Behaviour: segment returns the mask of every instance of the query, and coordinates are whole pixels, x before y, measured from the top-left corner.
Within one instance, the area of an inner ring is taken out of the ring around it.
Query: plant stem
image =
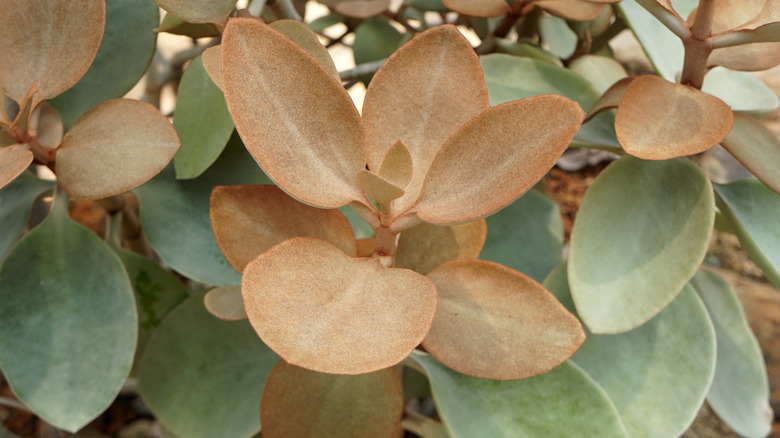
[[[361,64],[353,68],[339,73],[342,81],[347,82],[351,80],[358,79],[363,75],[372,74],[376,72],[386,60],[386,58],[380,60],[367,63]]]
[[[267,5],[270,7],[277,19],[291,19],[299,21],[302,21],[302,17],[299,15],[291,1],[292,0],[276,0],[271,2],[267,2]]]
[[[635,0],[639,4],[649,12],[666,27],[681,39],[685,40],[690,34],[690,30],[686,22],[674,12],[669,11],[657,3],[656,0]]]
[[[717,0],[700,0],[695,19],[691,32],[687,38],[683,39],[685,54],[681,83],[699,89],[701,89],[705,75],[707,71],[707,61],[712,50],[710,43],[710,38],[715,9]]]

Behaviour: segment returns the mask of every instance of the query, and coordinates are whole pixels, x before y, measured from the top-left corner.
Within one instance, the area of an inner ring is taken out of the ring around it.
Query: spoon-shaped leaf
[[[213,289],[206,293],[204,297],[204,304],[209,313],[221,319],[230,321],[237,320],[246,319],[247,315],[244,306],[240,287],[236,286],[222,286]]]
[[[559,365],[573,354],[586,338],[578,319],[562,306],[554,296],[538,283],[523,274],[493,262],[478,260],[453,260],[434,269],[428,276],[436,285],[439,300],[438,307],[431,330],[423,341],[424,348],[444,365],[466,375],[497,380],[518,380],[541,374]]]
[[[734,125],[731,131],[721,143],[726,149],[765,184],[774,191],[780,194],[780,142],[773,133],[766,129],[759,121],[748,115],[740,113],[734,113]]]
[[[617,113],[615,124],[618,140],[626,152],[640,158],[654,160],[663,160],[702,152],[719,143],[730,132],[733,121],[733,114],[729,107],[719,99],[688,86],[672,83],[656,76],[642,76],[635,79],[628,85]]]
[[[57,150],[55,168],[59,183],[71,196],[86,198],[100,198],[119,194],[139,186],[161,171],[180,148],[179,140],[170,122],[153,106],[143,102],[126,99],[115,99],[97,105],[80,117],[64,138],[62,144]]]
[[[21,103],[34,81],[38,80],[38,91],[33,100],[32,109],[41,101],[53,98],[75,85],[86,72],[96,55],[102,38],[105,24],[105,4],[103,0],[87,0],[75,2],[68,0],[5,0],[0,3],[0,57],[3,61],[0,67],[0,87],[7,96]]]
[[[436,308],[436,288],[430,280],[410,270],[383,267],[377,259],[353,259],[328,242],[310,238],[293,238],[285,241],[260,255],[245,268],[242,280],[242,291],[249,320],[263,341],[289,363],[316,371],[338,374],[361,374],[393,366],[405,358],[420,342],[429,330]]]
[[[355,256],[355,240],[352,228],[342,213],[337,210],[318,209],[301,203],[290,197],[277,187],[272,185],[236,185],[215,187],[211,194],[209,215],[216,240],[227,259],[239,273],[243,271],[246,265],[260,254],[286,239],[294,237],[312,237],[325,240],[335,245],[349,256]]]
[[[0,189],[4,187],[16,179],[21,173],[25,171],[32,162],[34,157],[32,152],[23,145],[13,145],[0,148]]]
[[[247,148],[264,171],[284,190],[304,203],[327,208],[339,207],[355,200],[362,200],[363,196],[355,181],[355,174],[366,165],[362,125],[357,111],[345,89],[315,58],[289,39],[255,19],[239,18],[230,20],[224,34],[222,46],[222,78],[225,96],[231,116]]]
[[[363,119],[366,130],[366,144],[369,168],[375,171],[381,168],[381,164],[391,147],[400,139],[410,151],[414,165],[411,182],[405,187],[406,195],[395,202],[396,211],[402,212],[416,200],[425,175],[437,152],[448,137],[466,122],[488,108],[487,91],[478,59],[469,43],[453,25],[435,27],[418,35],[390,56],[373,78],[366,93],[363,109]]]
[[[224,24],[228,16],[235,6],[237,0],[154,0],[163,9],[184,21],[192,23],[214,23],[220,25]]]
[[[510,5],[504,0],[443,0],[444,6],[451,10],[464,14],[476,17],[497,17],[505,14],[510,11]]]
[[[401,417],[403,400],[398,376],[392,368],[355,376],[326,374],[308,370],[288,364],[282,360],[278,362],[270,374],[262,395],[260,414],[264,436],[286,438],[325,436],[359,438],[390,437],[397,427]]]
[[[487,231],[485,220],[480,220],[452,226],[440,226],[424,223],[403,231],[399,238],[395,266],[401,268],[408,268],[425,275],[438,266],[451,260],[469,258],[474,259],[478,257],[485,242]]]
[[[640,326],[669,304],[694,274],[704,257],[714,221],[714,202],[712,189],[707,177],[696,165],[685,159],[658,161],[645,161],[626,156],[610,165],[596,180],[586,193],[572,230],[568,273],[574,299],[581,319],[593,333],[620,333]]]
[[[510,102],[488,109],[470,121],[449,138],[433,161],[426,177],[419,200],[414,208],[421,219],[429,223],[442,224],[462,222],[487,216],[512,202],[539,180],[554,164],[573,138],[583,119],[583,113],[578,104],[566,98],[555,95],[542,95]]]

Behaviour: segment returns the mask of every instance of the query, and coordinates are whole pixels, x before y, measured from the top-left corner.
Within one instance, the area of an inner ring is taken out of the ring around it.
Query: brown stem
[[[717,0],[700,0],[697,10],[695,20],[691,28],[692,33],[694,37],[700,40],[703,40],[707,38],[711,35],[711,31]]]
[[[712,50],[710,39],[715,7],[717,0],[700,0],[695,19],[689,36],[683,39],[685,54],[681,83],[699,89],[701,89],[705,75],[707,71],[707,61]]]
[[[374,254],[379,256],[381,263],[386,267],[391,267],[394,265],[397,248],[398,238],[399,234],[393,231],[390,227],[382,226],[374,229],[375,233],[375,249]]]

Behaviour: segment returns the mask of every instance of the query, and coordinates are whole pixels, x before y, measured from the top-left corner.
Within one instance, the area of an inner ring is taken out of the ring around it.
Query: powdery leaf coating
[[[568,20],[581,21],[587,21],[592,20],[599,16],[603,11],[605,6],[601,4],[591,3],[578,0],[542,0],[532,3],[554,15]]]
[[[485,18],[496,17],[503,15],[509,12],[511,8],[505,0],[443,0],[444,6],[451,10],[464,14],[476,17],[481,17]]]
[[[333,60],[325,47],[320,42],[317,36],[309,26],[297,20],[285,19],[272,22],[269,26],[275,30],[286,36],[317,59],[322,65],[337,81],[341,80]]]
[[[56,153],[55,170],[59,183],[67,193],[74,197],[95,199],[119,194],[139,186],[161,171],[171,160],[181,146],[175,131],[168,119],[150,104],[128,99],[113,99],[95,106],[80,117],[66,135]]]
[[[377,202],[381,204],[385,204],[404,195],[404,190],[382,177],[367,170],[363,169],[356,174],[356,181],[361,190]]]
[[[577,103],[558,95],[542,95],[509,102],[490,108],[467,123],[448,139],[432,163],[425,180],[419,200],[414,208],[421,220],[436,224],[458,223],[487,216],[512,202],[539,180],[555,163],[580,127],[584,114]]]
[[[610,109],[619,107],[623,100],[624,96],[629,84],[636,78],[633,77],[628,77],[618,81],[607,90],[591,108],[586,115],[584,120],[586,122],[603,111]]]
[[[361,438],[390,437],[398,426],[402,412],[403,399],[399,379],[394,370],[389,368],[366,374],[351,376],[318,373],[294,366],[280,360],[271,372],[263,391],[260,412],[263,435],[272,438],[319,437],[323,436]]]
[[[382,161],[378,175],[401,188],[406,187],[411,179],[413,171],[413,160],[411,154],[402,141],[398,140],[389,150]]]
[[[451,226],[440,226],[423,223],[402,232],[399,238],[395,266],[401,268],[408,268],[425,275],[441,264],[456,259],[478,258],[486,240],[487,232],[487,222],[483,219],[463,224]]]
[[[637,77],[629,85],[617,113],[615,125],[618,140],[626,152],[639,158],[650,160],[662,160],[699,153],[709,149],[724,139],[731,129],[733,121],[733,114],[729,107],[720,99],[688,86],[671,83],[660,77],[650,75]]]
[[[103,0],[85,0],[76,2],[68,0],[2,0],[0,4],[0,57],[3,61],[0,67],[0,89],[4,89],[6,94],[20,104],[34,81],[38,80],[38,91],[33,100],[33,109],[41,101],[53,98],[74,86],[86,72],[96,55],[102,38],[105,24],[105,4]]]
[[[247,318],[243,303],[240,286],[223,286],[212,289],[204,295],[204,304],[206,309],[213,315],[221,319],[231,321],[245,319]]]
[[[549,371],[570,357],[585,340],[585,334],[579,322],[553,295],[537,282],[521,273],[492,262],[477,260],[454,260],[436,268],[427,276],[437,285],[439,304],[433,326],[423,342],[425,349],[443,364],[461,373],[475,377],[499,380],[513,380],[527,378]]]
[[[284,190],[300,201],[318,207],[333,208],[342,206],[354,200],[362,200],[363,196],[355,181],[355,174],[365,166],[364,136],[359,114],[347,92],[316,59],[289,39],[257,20],[248,18],[236,18],[229,21],[223,35],[222,52],[222,69],[223,89],[230,114],[248,150],[270,178]]]
[[[207,48],[201,55],[203,66],[210,78],[219,89],[223,90],[221,70],[221,45],[218,45]]]
[[[34,157],[31,151],[21,145],[12,145],[6,147],[0,148],[0,189],[6,186],[18,177],[21,173],[25,171],[32,162]]]
[[[163,9],[181,20],[191,23],[213,23],[221,25],[227,20],[228,16],[235,6],[237,0],[154,0]]]
[[[352,1],[341,1],[334,6],[337,13],[353,18],[364,19],[378,15],[387,10],[390,5],[390,0],[354,0]]]
[[[405,188],[406,194],[394,203],[396,211],[402,212],[416,200],[428,167],[446,139],[466,122],[489,107],[486,87],[478,58],[470,44],[453,25],[446,25],[433,28],[418,35],[391,55],[374,76],[368,87],[363,106],[363,121],[366,131],[366,143],[369,169],[379,169],[389,149],[400,139],[410,151],[414,164],[412,180]]]
[[[410,270],[383,267],[378,259],[353,259],[323,240],[308,238],[293,238],[285,241],[259,256],[245,267],[242,280],[242,292],[249,320],[264,343],[289,363],[315,371],[336,374],[362,374],[393,366],[405,358],[422,340],[430,328],[436,309],[436,288],[430,280]]]
[[[765,184],[774,191],[780,194],[780,141],[758,121],[749,115],[740,113],[734,113],[734,124],[732,130],[721,143],[731,154],[753,173]]]
[[[345,216],[337,210],[330,210],[315,208],[301,203],[290,197],[275,185],[235,185],[233,186],[216,186],[213,190],[210,199],[209,216],[216,241],[228,261],[239,273],[243,271],[246,265],[260,254],[287,239],[294,237],[313,237],[328,241],[350,256],[355,256],[355,240],[352,228]]]

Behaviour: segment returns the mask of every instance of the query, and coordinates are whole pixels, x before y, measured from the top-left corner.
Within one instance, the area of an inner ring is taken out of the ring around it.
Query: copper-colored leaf
[[[367,170],[363,169],[356,174],[356,181],[361,190],[377,202],[381,204],[385,204],[404,195],[404,190],[387,180]]]
[[[623,0],[581,0],[584,1],[592,3],[609,4],[613,4],[618,3]]]
[[[746,114],[734,113],[734,124],[732,130],[722,142],[722,146],[726,149],[765,184],[780,195],[780,141],[758,121]]]
[[[598,114],[605,110],[618,107],[622,101],[629,84],[636,78],[634,77],[627,77],[613,84],[591,108],[586,115],[584,121],[586,122]]]
[[[358,239],[356,242],[356,257],[367,257],[371,256],[374,252],[375,248],[375,240],[372,236],[372,238],[368,238]]]
[[[296,20],[285,19],[275,21],[270,24],[270,27],[286,36],[317,59],[323,66],[336,80],[340,81],[340,77],[333,60],[325,47],[320,42],[316,34],[312,31],[310,27],[304,23]]]
[[[272,438],[333,437],[366,438],[391,437],[400,420],[403,402],[399,378],[393,369],[385,369],[367,374],[352,376],[325,374],[311,371],[288,364],[281,359],[271,372],[263,391],[260,412],[263,435]]]
[[[22,145],[13,145],[0,148],[0,189],[4,187],[18,177],[21,173],[25,171],[32,162],[34,157],[31,151]]]
[[[558,95],[542,95],[509,102],[490,108],[470,121],[449,138],[435,158],[426,177],[418,203],[414,208],[421,220],[436,224],[456,223],[487,216],[512,202],[539,180],[555,163],[567,146],[580,126],[584,114],[577,103]]]
[[[204,303],[207,310],[213,315],[221,319],[230,321],[237,320],[246,319],[247,317],[244,306],[240,287],[234,286],[223,286],[212,289],[204,295]]]
[[[383,13],[390,5],[390,0],[350,0],[346,1],[341,1],[334,6],[337,13],[353,18],[364,19]]]
[[[478,58],[469,43],[453,25],[435,27],[418,35],[390,56],[370,82],[365,98],[363,109],[369,169],[380,169],[382,162],[390,149],[400,138],[410,151],[414,165],[412,179],[405,189],[406,195],[395,202],[396,211],[403,211],[415,201],[430,163],[446,139],[463,124],[489,107],[486,88]]]
[[[436,288],[428,279],[410,270],[385,268],[378,259],[353,259],[329,243],[322,240],[309,238],[294,238],[277,245],[248,264],[243,273],[242,291],[249,320],[265,344],[289,363],[316,371],[337,374],[361,374],[392,366],[400,362],[418,345],[430,328],[436,308]]]
[[[378,175],[401,188],[406,187],[411,179],[413,171],[413,163],[411,154],[402,141],[398,140],[389,150],[382,161]]]
[[[237,185],[233,186],[218,186],[213,189],[210,200],[210,219],[215,238],[225,257],[238,272],[242,272],[249,262],[278,243],[293,237],[313,237],[325,240],[335,245],[349,256],[355,256],[355,240],[352,228],[345,216],[337,210],[320,209],[303,204],[290,197],[277,187],[270,185]]]
[[[440,226],[423,223],[402,232],[399,239],[395,267],[412,269],[421,274],[425,275],[441,264],[451,260],[469,258],[476,259],[479,255],[486,240],[487,230],[486,221],[482,220],[451,226]]]
[[[81,116],[66,135],[56,153],[55,170],[59,183],[70,196],[95,199],[119,194],[134,188],[149,180],[168,164],[180,147],[180,142],[169,120],[150,104],[127,99],[115,99],[98,104]]]
[[[33,115],[33,119],[31,122],[31,127],[32,135],[36,136],[39,142],[49,148],[53,149],[58,147],[63,138],[64,128],[62,120],[58,112],[48,104],[44,102]]]
[[[443,0],[444,6],[451,10],[464,14],[476,17],[484,17],[482,18],[497,17],[505,14],[510,11],[510,7],[506,0]]]
[[[461,373],[475,377],[502,380],[522,379],[543,373],[555,367],[570,357],[586,338],[580,322],[543,286],[523,274],[493,262],[474,260],[454,260],[435,269],[428,276],[436,285],[439,296],[439,305],[432,328],[423,342],[425,349],[443,364]]]
[[[39,102],[55,97],[73,86],[86,73],[96,54],[101,41],[105,24],[105,5],[103,0],[5,0],[0,3],[0,82],[0,89],[4,89],[6,94],[20,104],[33,82],[38,79],[38,93],[34,96],[33,109]]]
[[[615,125],[618,140],[626,152],[639,158],[653,160],[663,160],[702,152],[719,143],[730,132],[733,121],[733,114],[729,107],[719,99],[689,86],[671,83],[657,76],[640,76],[629,84],[617,113]]]
[[[237,0],[154,0],[163,9],[178,18],[186,22],[193,23],[214,23],[222,26],[235,6]]]
[[[327,208],[340,207],[354,200],[362,200],[363,196],[355,181],[355,174],[366,166],[361,118],[345,89],[316,59],[289,39],[256,20],[247,18],[236,18],[229,21],[223,35],[222,52],[222,69],[223,89],[230,113],[247,148],[269,177],[288,193],[306,204]]]
[[[221,70],[221,45],[218,45],[207,48],[202,54],[202,64],[213,83],[221,90],[223,89]]]
[[[577,0],[541,0],[533,3],[551,14],[568,20],[579,21],[588,21],[597,18],[603,11],[605,6],[602,4],[593,3]]]

